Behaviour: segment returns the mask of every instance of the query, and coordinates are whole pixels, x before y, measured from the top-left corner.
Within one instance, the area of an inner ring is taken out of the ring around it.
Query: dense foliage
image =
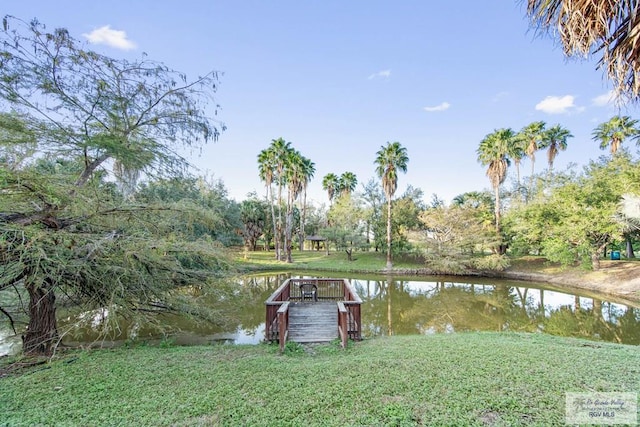
[[[58,342],[56,310],[59,304],[83,305],[87,310],[98,308],[133,318],[162,311],[184,309],[177,288],[206,283],[211,274],[230,267],[213,239],[226,240],[229,233],[223,230],[233,227],[227,208],[220,210],[215,206],[227,203],[220,187],[200,184],[183,176],[188,163],[176,153],[179,146],[197,146],[216,137],[225,126],[209,118],[206,109],[216,89],[217,76],[212,72],[193,81],[167,67],[145,59],[137,61],[116,60],[85,49],[62,28],[50,32],[36,21],[29,23],[6,17],[0,36],[0,95],[2,110],[0,128],[2,155],[0,162],[0,291],[15,290],[18,306],[2,307],[2,312],[12,320],[17,313],[26,312],[29,323],[22,337],[25,353],[50,353]],[[150,182],[137,194],[137,181],[144,176]],[[159,175],[170,179],[153,181]]]

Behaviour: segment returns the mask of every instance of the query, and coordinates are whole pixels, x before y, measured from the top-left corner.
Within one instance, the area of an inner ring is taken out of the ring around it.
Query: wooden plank
[[[330,302],[311,302],[309,303],[291,303],[289,307],[289,340],[300,343],[319,342],[327,342],[338,338],[337,304]]]

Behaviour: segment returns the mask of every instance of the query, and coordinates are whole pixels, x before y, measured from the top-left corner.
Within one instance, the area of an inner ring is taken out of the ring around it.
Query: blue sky
[[[613,104],[604,102],[611,87],[592,59],[565,59],[561,49],[550,37],[541,37],[531,30],[521,2],[500,0],[451,2],[411,1],[244,1],[240,0],[163,2],[113,0],[108,2],[4,0],[0,12],[27,20],[36,17],[50,28],[64,27],[98,51],[116,58],[137,59],[144,51],[151,58],[194,77],[215,69],[222,73],[217,99],[222,108],[219,118],[229,127],[217,143],[206,145],[199,156],[189,158],[198,169],[224,181],[232,197],[240,201],[252,190],[264,195],[264,187],[258,178],[256,157],[275,138],[282,137],[316,164],[316,175],[309,187],[309,197],[318,203],[328,202],[320,183],[325,174],[352,171],[362,184],[374,177],[375,152],[388,141],[398,141],[407,148],[410,160],[407,174],[400,176],[398,194],[410,184],[423,190],[427,201],[434,192],[447,202],[460,193],[489,188],[484,168],[477,162],[476,150],[481,140],[495,129],[509,126],[516,131],[535,120],[544,120],[550,126],[559,123],[574,133],[566,152],[560,153],[553,167],[562,171],[571,161],[580,167],[604,154],[590,137],[593,129],[619,111]],[[546,152],[536,155],[536,173],[546,168]],[[638,119],[637,107],[623,107],[621,112]],[[527,159],[521,167],[524,178],[530,173],[531,163]]]

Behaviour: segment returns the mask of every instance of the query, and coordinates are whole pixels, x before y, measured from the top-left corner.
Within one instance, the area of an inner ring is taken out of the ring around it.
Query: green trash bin
[[[621,258],[620,251],[611,251],[611,256],[610,254],[611,260],[620,260]]]

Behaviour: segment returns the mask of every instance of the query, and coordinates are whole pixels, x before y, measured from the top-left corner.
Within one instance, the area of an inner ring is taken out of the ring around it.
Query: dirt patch
[[[500,414],[494,411],[486,411],[481,414],[478,418],[482,425],[489,426],[493,426],[499,423],[500,421]]]

